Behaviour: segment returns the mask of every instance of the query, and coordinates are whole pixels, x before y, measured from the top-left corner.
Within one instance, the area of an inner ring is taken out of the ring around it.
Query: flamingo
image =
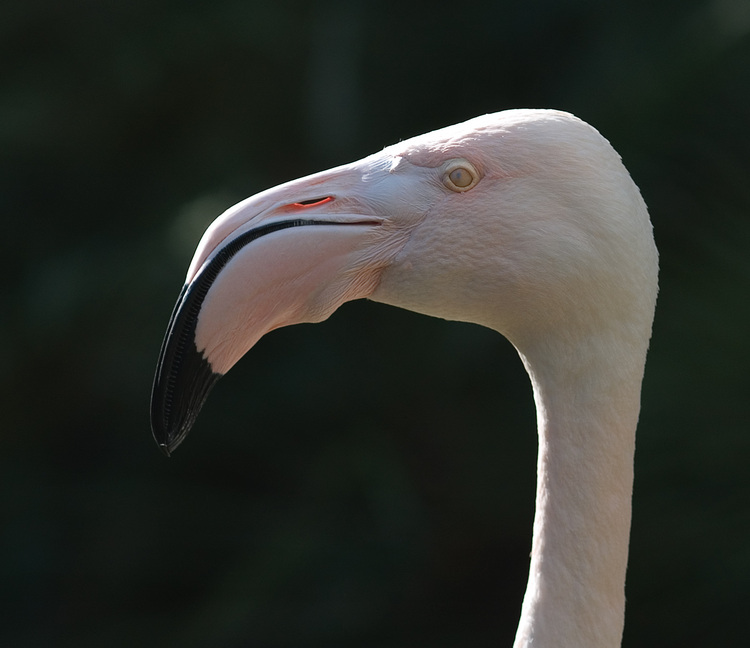
[[[512,110],[487,115],[400,142],[364,159],[270,188],[231,207],[208,227],[195,252],[161,349],[152,395],[152,429],[157,443],[168,456],[186,437],[210,389],[266,332],[293,323],[323,321],[344,302],[362,297],[447,319],[474,322],[497,330],[514,345],[531,379],[537,413],[538,447],[536,502],[528,582],[514,648],[611,648],[621,645],[625,608],[624,588],[631,516],[635,432],[640,408],[640,392],[657,293],[658,258],[646,205],[615,150],[594,128],[570,114],[551,110]]]

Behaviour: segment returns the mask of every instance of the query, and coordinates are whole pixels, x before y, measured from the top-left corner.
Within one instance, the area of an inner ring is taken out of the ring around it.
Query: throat
[[[568,355],[576,359],[566,367],[562,363],[534,362],[522,355],[531,377],[537,409],[539,443],[536,506],[529,577],[515,647],[614,648],[620,646],[624,620],[624,588],[631,517],[634,445],[643,365],[636,363],[626,367],[586,360],[590,358],[606,358],[611,355],[593,352]]]

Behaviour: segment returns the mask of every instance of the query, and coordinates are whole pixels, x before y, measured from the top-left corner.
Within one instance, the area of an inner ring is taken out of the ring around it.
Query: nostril
[[[324,196],[326,197],[321,197],[297,202],[292,204],[291,207],[300,208],[304,208],[321,205],[329,202],[333,201],[333,196]]]

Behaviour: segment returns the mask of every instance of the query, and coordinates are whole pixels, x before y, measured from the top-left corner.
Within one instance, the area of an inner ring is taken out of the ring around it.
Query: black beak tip
[[[211,389],[221,375],[212,371],[210,364],[195,347],[193,342],[185,348],[180,349],[175,353],[162,353],[162,361],[157,368],[151,403],[151,426],[154,439],[162,452],[169,457],[188,435]],[[172,336],[168,336],[164,346],[171,347]],[[171,361],[164,362],[164,357]]]
[[[164,411],[158,404],[152,401],[151,410],[152,417],[151,424],[153,438],[158,447],[166,457],[170,457],[175,448],[177,447],[185,435],[180,438],[168,429],[164,422]]]
[[[153,438],[158,447],[166,457],[170,457],[174,451],[180,444],[187,434],[187,431],[181,435],[176,434],[167,430],[163,425],[158,425],[152,420],[152,432]],[[152,410],[152,414],[156,415],[158,411]]]
[[[197,408],[188,413],[185,419],[173,429],[162,426],[152,424],[152,432],[154,440],[159,448],[166,457],[170,457],[178,446],[185,440],[196,418],[202,404],[202,402],[198,404]]]
[[[209,361],[195,346],[195,331],[200,308],[207,289],[203,284],[211,281],[202,276],[198,280],[183,287],[172,313],[159,356],[151,396],[151,426],[154,439],[162,452],[169,457],[188,434],[212,387],[221,375],[214,372]]]

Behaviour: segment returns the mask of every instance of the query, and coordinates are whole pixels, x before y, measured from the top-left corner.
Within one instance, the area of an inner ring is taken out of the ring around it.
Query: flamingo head
[[[476,322],[494,328],[508,337],[520,350],[561,331],[582,336],[613,321],[638,330],[650,326],[656,287],[644,294],[642,287],[656,274],[656,255],[645,205],[616,153],[594,129],[571,115],[555,111],[523,110],[491,114],[401,142],[362,160],[277,186],[247,199],[230,208],[209,226],[198,246],[165,335],[152,393],[152,428],[158,444],[168,455],[186,437],[211,387],[267,332],[290,324],[323,321],[344,302],[364,297],[447,319]]]

